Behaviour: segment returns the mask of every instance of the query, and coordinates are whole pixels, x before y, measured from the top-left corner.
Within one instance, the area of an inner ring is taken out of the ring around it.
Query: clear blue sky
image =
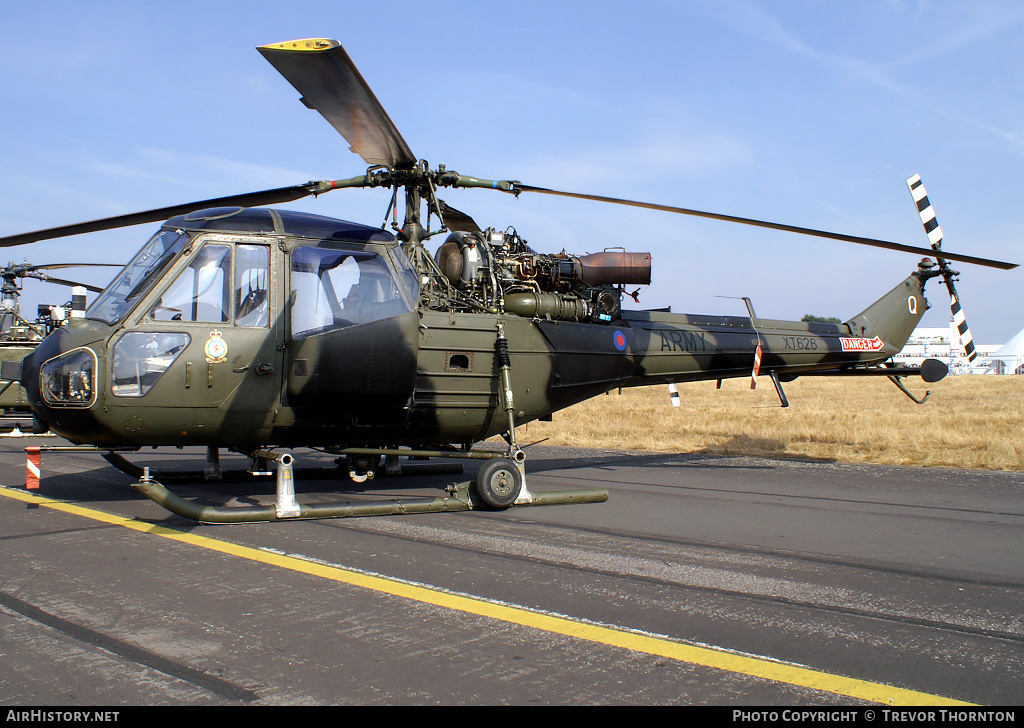
[[[702,209],[920,245],[928,245],[904,180],[920,172],[935,206],[948,250],[1024,263],[1020,199],[1024,190],[1024,5],[1018,2],[805,1],[469,2],[263,2],[130,2],[6,2],[0,56],[3,112],[0,116],[0,235],[188,201],[362,173],[365,165],[254,49],[258,45],[307,36],[341,40],[417,155],[465,174]],[[716,296],[750,296],[762,317],[799,319],[805,313],[851,317],[914,269],[916,256],[690,218],[579,201],[461,189],[441,196],[485,226],[515,227],[538,251],[584,253],[620,246],[654,254],[654,280],[640,304],[683,312],[742,314],[742,302]],[[959,289],[977,342],[999,344],[1024,327],[1021,270],[1006,273],[962,264]],[[124,262],[156,225],[2,250],[6,260]],[[338,191],[291,207],[379,225],[388,201],[387,191]],[[945,288],[932,281],[925,325],[944,326],[950,316]],[[27,283],[24,307],[69,299],[65,290]],[[77,277],[91,283],[111,274],[86,271]]]

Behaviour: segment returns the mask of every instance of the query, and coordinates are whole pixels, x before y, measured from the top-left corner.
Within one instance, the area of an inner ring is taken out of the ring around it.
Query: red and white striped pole
[[[38,489],[39,485],[41,470],[41,447],[37,446],[25,447],[26,453],[26,489]]]
[[[759,375],[762,353],[762,348],[760,342],[758,342],[755,352],[753,368],[752,371],[750,389],[756,389],[756,380]]]

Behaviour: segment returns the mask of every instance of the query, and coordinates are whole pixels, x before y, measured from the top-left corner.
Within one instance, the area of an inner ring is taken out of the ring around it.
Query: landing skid
[[[296,471],[291,454],[261,450],[253,457],[267,467],[273,462],[273,472],[221,471],[216,451],[208,452],[206,469],[201,472],[156,474],[151,468],[134,464],[117,451],[103,451],[91,446],[56,446],[36,449],[46,451],[95,452],[101,454],[112,466],[139,480],[131,485],[141,493],[174,514],[203,523],[220,524],[395,515],[483,510],[502,510],[512,507],[596,503],[608,501],[607,489],[582,489],[533,493],[525,485],[525,458],[518,449],[512,458],[504,458],[501,452],[483,450],[431,451],[351,448],[335,451],[346,457],[380,456],[379,474],[462,473],[462,463],[438,463],[418,462],[399,464],[398,457],[427,458],[431,457],[483,459],[487,461],[479,470],[474,481],[453,482],[444,488],[446,495],[438,497],[400,497],[375,500],[312,504],[300,504],[294,496],[294,474],[339,478],[339,468],[317,468]],[[276,474],[277,490],[274,505],[218,506],[202,505],[173,493],[163,482],[205,479],[236,480]],[[356,480],[360,475],[354,471],[349,473]]]
[[[174,494],[147,474],[132,487],[174,514],[203,523],[222,524],[283,521],[287,520],[318,519],[467,511],[474,510],[493,510],[476,496],[471,481],[456,483],[446,487],[447,495],[442,497],[402,498],[309,505],[295,503],[279,493],[278,503],[266,506],[215,506],[201,505]],[[515,503],[515,507],[567,504],[597,503],[607,501],[608,491],[601,489],[583,489],[579,490],[534,493],[530,503]]]
[[[401,498],[308,505],[298,503],[294,497],[291,455],[284,454],[277,458],[277,498],[274,505],[260,506],[215,506],[201,505],[176,495],[151,476],[148,468],[144,468],[141,479],[132,485],[135,489],[174,514],[203,523],[225,524],[230,523],[264,522],[303,519],[317,519],[466,511],[473,510],[493,510],[497,508],[486,495],[481,497],[480,478],[476,484],[468,481],[451,484],[445,488],[447,496]],[[604,502],[609,497],[606,489],[581,489],[577,490],[533,493],[528,502],[516,502],[504,507],[591,503]],[[487,479],[495,478],[494,471],[501,468],[496,466],[489,469]]]

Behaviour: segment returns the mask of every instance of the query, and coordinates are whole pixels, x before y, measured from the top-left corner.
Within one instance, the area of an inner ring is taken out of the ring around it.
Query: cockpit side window
[[[213,322],[222,323],[230,320],[231,247],[227,245],[207,244],[199,252],[165,292],[149,314],[154,320],[197,322]]]
[[[235,322],[237,326],[252,327],[267,327],[270,319],[269,256],[269,248],[266,246],[241,244],[236,247],[236,261],[234,302],[235,306]]]
[[[293,251],[291,270],[291,323],[293,336],[300,338],[330,330],[398,316],[411,310],[402,293],[401,285],[392,269],[382,257],[370,251],[307,247],[300,247]]]

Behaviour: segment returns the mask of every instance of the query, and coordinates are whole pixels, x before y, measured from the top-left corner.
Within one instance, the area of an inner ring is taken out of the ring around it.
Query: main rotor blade
[[[452,207],[442,201],[441,206],[443,219],[447,228],[452,231],[471,232],[481,232],[480,227],[471,216]]]
[[[256,49],[301,93],[303,103],[309,108],[317,110],[349,143],[352,151],[358,154],[370,165],[382,165],[392,168],[410,168],[418,161],[394,124],[339,42],[331,39],[305,39],[263,46]]]
[[[110,264],[102,263],[57,263],[53,264],[27,265],[26,270],[34,271],[48,269],[54,269],[74,267],[115,267],[120,268],[124,267],[124,263],[114,263]]]
[[[318,194],[333,188],[333,183],[310,182],[305,184],[195,202],[122,215],[15,235],[0,237],[0,247],[10,247],[45,240],[159,221],[202,209],[221,207],[252,207],[289,202],[314,194]]]
[[[876,239],[831,232],[741,217],[672,206],[602,196],[560,191],[516,183],[513,191],[533,192],[643,208],[748,225],[825,238],[934,257],[937,253],[932,249]],[[941,256],[946,259],[1007,270],[1017,268],[1017,264],[958,254],[941,251]]]
[[[25,276],[35,278],[44,282],[71,287],[81,287],[92,292],[98,293],[102,292],[104,288],[92,285],[60,278],[53,277],[39,273],[36,273]]]

